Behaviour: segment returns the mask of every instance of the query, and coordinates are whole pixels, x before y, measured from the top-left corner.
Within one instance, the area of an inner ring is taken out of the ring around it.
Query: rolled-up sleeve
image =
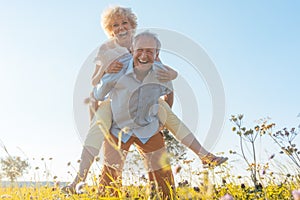
[[[131,58],[132,58],[131,54],[128,53],[124,55],[119,59],[119,61],[124,64],[123,65],[122,69],[117,73],[108,73],[104,74],[99,84],[98,83],[94,89],[94,97],[99,101],[103,101],[114,87],[119,79],[124,75],[128,67],[128,64]]]
[[[101,80],[94,88],[93,93],[96,100],[101,101],[105,100],[106,97],[114,86],[119,78],[119,75],[118,78],[116,74],[105,74]]]
[[[173,85],[171,81],[170,81],[166,83],[164,87],[163,93],[168,94],[172,92],[173,92]]]

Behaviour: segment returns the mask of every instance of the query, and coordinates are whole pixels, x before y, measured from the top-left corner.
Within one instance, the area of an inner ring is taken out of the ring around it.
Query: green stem
[[[256,168],[257,170],[256,162],[257,164],[256,158],[256,154],[254,141],[252,141],[251,144],[252,144],[252,148],[254,161],[254,173],[253,177],[254,175],[253,179],[255,180],[253,180],[255,187],[257,183],[256,170],[257,172]]]
[[[248,165],[249,167],[250,165],[250,164],[245,155],[243,148],[243,144],[242,140],[243,140],[242,136],[240,136],[240,144],[242,155],[244,159]]]

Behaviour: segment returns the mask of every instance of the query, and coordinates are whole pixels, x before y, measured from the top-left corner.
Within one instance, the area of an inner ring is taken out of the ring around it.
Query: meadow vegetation
[[[171,145],[172,139],[168,140],[170,148],[169,149],[173,158],[174,172],[177,182],[175,199],[228,199],[236,199],[281,200],[300,199],[300,157],[300,152],[296,143],[296,138],[299,132],[299,126],[295,128],[275,130],[275,124],[266,119],[259,120],[251,129],[244,126],[244,115],[233,115],[230,119],[233,125],[232,130],[226,134],[236,134],[237,141],[239,144],[239,149],[230,149],[228,153],[230,154],[229,161],[220,167],[210,168],[194,167],[196,161],[193,159],[187,160],[186,151],[182,146],[175,146],[173,145],[181,145],[175,142]],[[58,179],[54,172],[49,173],[45,170],[41,173],[47,173],[49,184],[43,185],[34,184],[27,186],[21,187],[17,185],[17,178],[27,171],[36,174],[40,169],[31,165],[30,171],[28,161],[10,155],[3,144],[8,156],[1,159],[1,178],[6,179],[11,181],[11,186],[6,186],[0,185],[0,199],[41,199],[45,200],[82,199],[148,199],[150,195],[155,196],[156,191],[147,186],[147,176],[143,175],[142,169],[134,166],[138,164],[139,156],[133,153],[131,159],[127,164],[126,173],[137,178],[126,182],[126,176],[124,177],[123,184],[117,179],[110,187],[118,193],[118,198],[114,197],[108,192],[104,194],[98,194],[97,185],[98,174],[99,170],[92,170],[89,175],[89,179],[88,184],[82,184],[78,186],[77,192],[81,194],[69,195],[62,193],[60,189],[63,185]],[[271,141],[276,145],[278,151],[270,155],[268,159],[264,160],[259,159],[258,143],[262,143],[263,139]],[[76,167],[71,162],[67,162],[66,167],[71,169],[69,172],[71,176],[73,170],[76,174]],[[244,167],[245,174],[240,174],[236,169],[240,167]],[[286,165],[281,164],[283,157],[288,161]],[[11,162],[11,166],[4,163],[9,161]],[[45,163],[44,159],[40,160]]]

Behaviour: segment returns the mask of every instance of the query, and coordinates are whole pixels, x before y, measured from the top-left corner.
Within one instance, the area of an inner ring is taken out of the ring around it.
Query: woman
[[[116,7],[108,8],[102,15],[102,27],[109,37],[111,39],[102,45],[101,46],[95,60],[96,67],[92,79],[92,85],[96,86],[99,82],[105,73],[118,73],[123,67],[124,63],[121,58],[125,55],[130,52],[131,42],[137,26],[137,16],[128,8],[117,6]],[[112,120],[110,102],[108,99],[99,104],[91,98],[93,105],[91,108],[92,118],[91,126],[86,138],[82,152],[80,165],[78,174],[72,183],[61,189],[64,191],[70,193],[75,193],[75,187],[77,183],[86,179],[88,171],[94,159],[99,153],[100,148],[103,141],[105,132],[108,132],[110,128]],[[164,100],[159,100],[159,119],[173,134],[181,142],[197,154],[197,155],[205,165],[209,164],[213,166],[217,166],[225,162],[228,158],[224,157],[218,157],[210,153],[204,148],[202,147],[193,134],[170,109],[173,103],[173,92],[172,94],[164,97]],[[175,79],[178,73],[166,65],[167,71],[162,70],[158,72],[158,79],[162,81],[169,81]],[[98,128],[101,121],[102,129]]]

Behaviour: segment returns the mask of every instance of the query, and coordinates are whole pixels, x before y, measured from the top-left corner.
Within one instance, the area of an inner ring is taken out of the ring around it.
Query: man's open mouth
[[[144,60],[138,59],[139,63],[143,64],[147,64],[148,63],[147,59],[146,61]]]

